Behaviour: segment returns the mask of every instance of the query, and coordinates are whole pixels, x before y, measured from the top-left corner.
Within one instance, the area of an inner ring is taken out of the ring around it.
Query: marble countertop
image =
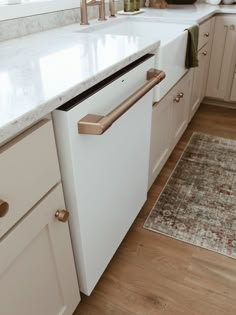
[[[1,88],[0,95],[0,143],[5,142],[24,129],[28,127],[64,103],[125,66],[144,55],[155,50],[159,45],[159,41],[152,39],[140,37],[114,36],[96,36],[92,34],[84,34],[75,32],[74,28],[80,25],[73,27],[65,27],[28,36],[23,37],[19,39],[7,41],[0,44],[0,84]]]
[[[145,11],[146,11],[142,16],[151,17],[158,17],[159,21],[177,23],[193,23],[191,22],[201,23],[210,17],[218,13],[227,14],[236,14],[236,5],[211,5],[204,3],[197,3],[193,5],[169,5],[167,9],[157,10],[158,9],[146,8]]]
[[[157,49],[161,43],[156,38],[127,36],[96,35],[89,33],[82,33],[76,32],[84,27],[76,24],[48,31],[47,31],[0,43],[0,84],[1,88],[0,97],[0,144],[4,143],[64,103],[115,72],[144,55]],[[137,16],[137,18],[156,18],[160,21],[179,23],[201,22],[216,13],[236,13],[236,5],[226,6],[214,6],[203,4],[171,7],[164,10],[150,9],[146,8],[144,13]],[[107,22],[92,22],[95,23],[109,23]]]

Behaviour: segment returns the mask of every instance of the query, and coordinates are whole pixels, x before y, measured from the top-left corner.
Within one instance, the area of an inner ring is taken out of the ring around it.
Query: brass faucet
[[[85,0],[81,0],[80,5],[81,20],[80,24],[83,25],[87,25],[89,24],[88,21],[87,7],[90,6],[98,5],[99,7],[99,21],[104,21],[106,20],[105,15],[105,4],[104,0],[91,0],[88,2]]]
[[[109,7],[110,13],[110,17],[116,17],[115,12],[115,7],[114,0],[109,0]]]

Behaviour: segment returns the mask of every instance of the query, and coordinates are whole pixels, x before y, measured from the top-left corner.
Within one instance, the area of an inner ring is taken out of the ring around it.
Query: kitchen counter
[[[5,142],[24,129],[28,127],[61,105],[85,90],[144,55],[153,51],[159,47],[159,41],[152,39],[139,37],[115,36],[96,36],[92,34],[83,34],[73,31],[81,26],[75,24],[74,26],[57,29],[24,37],[19,39],[7,41],[0,44],[0,84],[1,88],[0,97],[0,143]]]
[[[236,14],[236,5],[211,5],[203,3],[198,3],[193,5],[169,5],[167,9],[163,9],[161,10],[149,8],[145,8],[145,13],[141,16],[152,17],[158,17],[159,21],[177,23],[193,23],[191,22],[201,23],[212,16],[219,13],[226,14]],[[142,15],[140,13],[139,17]]]
[[[156,50],[161,43],[156,39],[145,37],[119,36],[103,35],[97,36],[90,33],[81,33],[75,32],[85,26],[72,25],[0,43],[0,83],[1,87],[0,100],[0,144],[4,143],[64,103],[125,66],[146,54]],[[167,9],[161,10],[145,8],[145,12],[136,17],[143,18],[158,17],[158,21],[180,23],[201,22],[217,13],[236,13],[236,5],[226,6],[215,6],[202,4],[182,6],[171,6]],[[110,23],[106,22],[92,22],[95,23]]]

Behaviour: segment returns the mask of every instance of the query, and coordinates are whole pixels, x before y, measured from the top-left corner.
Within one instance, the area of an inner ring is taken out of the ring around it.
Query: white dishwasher
[[[153,69],[147,73],[154,64],[154,56],[149,54],[141,58],[73,99],[56,110],[53,115],[60,164],[67,209],[71,212],[69,223],[79,282],[81,291],[87,295],[90,294],[137,215],[146,200],[148,177],[150,136],[153,93],[152,88],[164,78],[165,74],[161,71]]]

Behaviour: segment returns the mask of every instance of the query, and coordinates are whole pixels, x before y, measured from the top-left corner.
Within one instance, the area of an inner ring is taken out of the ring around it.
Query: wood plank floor
[[[144,229],[143,224],[191,136],[194,131],[202,132],[227,138],[236,139],[236,110],[229,109],[206,105],[201,105],[198,111],[158,177],[149,191],[147,200],[145,204],[90,297],[82,296],[82,300],[75,312],[74,315],[236,315],[236,260],[224,256]]]

